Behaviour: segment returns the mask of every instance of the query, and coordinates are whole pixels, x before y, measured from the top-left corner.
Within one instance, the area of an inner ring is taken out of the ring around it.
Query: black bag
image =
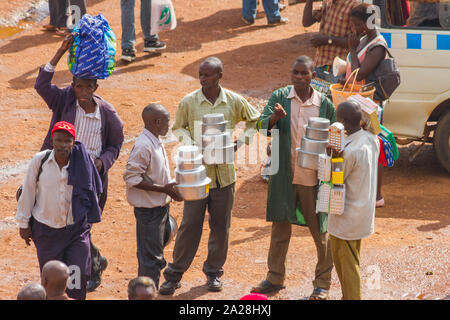
[[[376,89],[374,95],[374,100],[383,101],[388,99],[401,83],[399,70],[397,64],[387,48],[385,47],[387,54],[388,52],[389,57],[382,60],[370,74],[366,77],[366,83],[373,83]]]
[[[51,153],[52,150],[47,150],[47,151],[45,155],[41,161],[41,162],[37,176],[36,180],[36,184],[39,180],[40,175],[42,172],[42,167],[44,163],[49,157]],[[22,189],[23,189],[22,185],[21,185],[16,192],[16,200],[18,201],[22,193]]]

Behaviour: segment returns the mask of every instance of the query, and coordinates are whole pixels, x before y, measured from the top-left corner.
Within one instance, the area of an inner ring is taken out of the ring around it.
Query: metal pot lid
[[[319,156],[319,155],[323,153],[318,153],[305,151],[300,148],[296,148],[296,150],[297,152],[306,154]]]
[[[174,156],[174,159],[177,164],[188,163],[200,163],[201,165],[203,156],[201,153],[198,155],[193,159],[191,159],[181,158],[177,155]]]
[[[180,146],[178,149],[178,158],[192,161],[192,160],[197,158],[199,156],[200,152],[198,146],[192,145],[186,145],[184,146]]]
[[[213,149],[218,150],[222,150],[232,148],[234,148],[234,144],[233,143],[226,146],[222,147],[206,147],[202,148],[202,154],[205,151],[209,151]]]
[[[321,129],[328,129],[330,122],[328,119],[319,117],[312,117],[308,119],[308,125],[310,128]]]

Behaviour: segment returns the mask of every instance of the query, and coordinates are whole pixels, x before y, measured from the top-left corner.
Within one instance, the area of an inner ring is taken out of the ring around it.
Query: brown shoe
[[[271,283],[271,282],[267,280],[263,280],[258,286],[252,288],[251,291],[253,293],[267,293],[276,292],[280,290],[285,288],[285,286],[283,285],[275,285]]]
[[[46,31],[56,31],[57,29],[57,27],[50,24],[47,24],[42,27],[43,29],[41,30]]]

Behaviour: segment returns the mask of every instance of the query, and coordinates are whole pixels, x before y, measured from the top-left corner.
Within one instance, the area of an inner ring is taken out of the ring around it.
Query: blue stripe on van
[[[439,50],[450,50],[450,35],[438,34],[436,37],[436,49]]]
[[[407,33],[406,35],[407,45],[407,49],[422,49],[422,35],[420,34],[415,34]]]
[[[381,34],[384,38],[387,44],[388,48],[391,48],[391,35],[393,34],[389,33],[381,32]]]

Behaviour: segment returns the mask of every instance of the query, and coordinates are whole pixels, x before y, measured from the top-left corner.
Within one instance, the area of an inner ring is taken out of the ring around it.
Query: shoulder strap
[[[41,161],[41,162],[37,176],[36,181],[37,183],[39,180],[39,178],[42,172],[42,167],[45,162],[49,157],[52,151],[53,150],[47,150],[44,156]]]

